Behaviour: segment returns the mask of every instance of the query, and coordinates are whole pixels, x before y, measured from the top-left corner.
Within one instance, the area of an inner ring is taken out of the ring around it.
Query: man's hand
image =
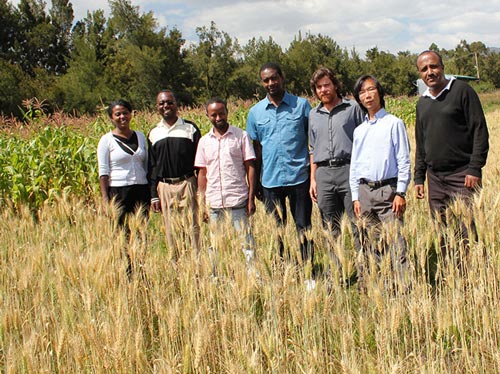
[[[415,185],[415,191],[417,200],[418,199],[423,199],[425,196],[425,192],[424,185],[422,184],[418,184],[420,185]]]
[[[161,205],[160,201],[154,201],[152,202],[151,203],[151,207],[153,211],[154,212],[156,213],[161,212]]]
[[[353,202],[353,209],[355,214],[358,219],[361,218],[361,205],[359,200],[357,200]]]
[[[202,212],[202,222],[207,223],[209,222],[209,214],[206,208],[204,208]]]
[[[249,199],[247,206],[247,215],[250,216],[254,214],[256,210],[256,208],[255,201],[253,199]]]
[[[397,217],[399,217],[403,215],[406,209],[406,199],[398,195],[396,195],[393,201],[392,211],[394,212]]]
[[[481,178],[474,176],[470,175],[466,175],[465,178],[465,184],[464,182],[465,187],[471,189],[475,189],[481,186]]]
[[[316,181],[315,179],[311,179],[310,184],[310,191],[309,189],[310,196],[313,202],[317,202],[317,186]]]

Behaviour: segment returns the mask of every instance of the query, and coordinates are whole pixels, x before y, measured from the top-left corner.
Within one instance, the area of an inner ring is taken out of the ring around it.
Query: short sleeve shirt
[[[255,159],[255,153],[251,141],[246,132],[230,125],[224,136],[219,137],[214,133],[213,129],[201,138],[198,147],[195,160],[195,167],[203,168],[207,168],[207,186],[205,194],[207,201],[211,208],[229,208],[242,206],[248,199],[249,192],[246,177],[246,170],[243,162]]]
[[[309,177],[308,132],[308,118],[311,107],[307,100],[285,92],[282,102],[277,107],[266,97],[251,108],[247,118],[246,129],[251,139],[260,142],[262,146],[262,162],[261,181],[263,186],[267,188],[294,186],[306,181]]]
[[[309,135],[310,153],[312,154],[314,163],[321,162],[336,158],[350,159],[352,150],[353,138],[354,129],[364,121],[364,114],[362,110],[356,102],[342,97],[342,101],[330,111],[326,110],[321,103],[311,111],[309,118]]]

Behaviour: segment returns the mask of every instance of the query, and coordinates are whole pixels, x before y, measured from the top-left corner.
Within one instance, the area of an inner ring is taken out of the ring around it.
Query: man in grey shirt
[[[313,73],[310,83],[311,89],[321,102],[318,106],[312,109],[309,116],[309,133],[311,176],[310,194],[313,201],[318,203],[324,228],[331,237],[330,239],[335,239],[340,235],[340,225],[343,214],[346,212],[351,221],[357,249],[360,248],[358,232],[354,223],[355,219],[349,183],[349,173],[354,129],[364,121],[364,113],[355,101],[342,97],[341,92],[341,84],[331,69],[323,67]],[[332,248],[329,249],[340,273],[342,271],[341,264]],[[327,240],[331,244],[333,240]]]

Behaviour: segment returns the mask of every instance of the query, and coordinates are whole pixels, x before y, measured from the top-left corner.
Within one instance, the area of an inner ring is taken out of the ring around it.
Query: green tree
[[[184,57],[181,51],[184,41],[179,31],[175,28],[169,32],[168,37],[166,28],[158,29],[158,24],[152,12],[140,13],[139,7],[132,5],[129,0],[110,0],[111,16],[108,22],[108,32],[111,37],[106,50],[107,59],[106,70],[109,83],[121,96],[130,98],[136,107],[144,107],[151,106],[155,101],[156,93],[162,88],[168,87],[178,92],[178,96],[182,98],[189,96],[185,94],[187,84]]]
[[[284,62],[285,55],[281,47],[270,37],[265,41],[261,36],[259,39],[253,38],[248,41],[246,45],[242,47],[243,61],[235,73],[235,84],[239,89],[239,97],[245,99],[264,96],[265,93],[260,83],[259,72],[261,65],[268,62],[274,62],[280,64]]]
[[[21,114],[19,107],[23,98],[26,93],[22,83],[25,81],[24,74],[18,65],[12,63],[0,57],[0,114],[5,116],[12,114],[17,115]]]
[[[45,70],[50,74],[63,74],[67,67],[66,60],[69,55],[69,40],[70,26],[73,20],[73,14],[72,5],[66,0],[54,0],[51,12],[53,19],[45,11],[45,2],[41,0],[21,0],[18,6],[19,12],[19,27],[20,32],[16,35],[16,59],[24,71],[34,77],[35,69],[40,68]]]
[[[236,71],[238,64],[236,56],[240,49],[237,40],[232,40],[226,32],[218,30],[215,23],[212,21],[209,27],[203,26],[196,29],[199,40],[198,45],[191,47],[188,59],[196,74],[195,84],[199,84],[199,91],[192,92],[203,102],[213,96],[229,97],[232,93],[231,78]]]
[[[6,60],[13,62],[14,57],[13,53],[16,46],[16,38],[20,31],[19,14],[11,4],[6,0],[0,0],[0,57]]]
[[[395,56],[389,52],[379,51],[377,47],[374,47],[366,52],[367,62],[367,69],[366,73],[374,75],[381,82],[387,94],[392,95],[397,94],[396,89],[396,76],[395,72],[396,60]]]
[[[81,113],[90,112],[94,112],[99,104],[111,100],[114,96],[118,95],[113,86],[109,85],[106,76],[106,63],[107,57],[105,53],[109,38],[106,34],[106,20],[102,10],[98,10],[88,14],[82,21],[77,22],[73,31],[73,48],[70,59],[68,71],[61,79],[59,83],[59,87],[64,94],[63,99],[60,104],[66,111],[76,111]]]
[[[348,55],[346,51],[338,46],[336,42],[331,38],[320,34],[314,35],[309,33],[303,39],[300,32],[291,43],[287,51],[284,66],[285,73],[287,77],[287,88],[292,92],[299,95],[310,93],[309,84],[310,78],[312,74],[318,67],[323,66],[331,68],[342,82],[348,75],[347,63]]]

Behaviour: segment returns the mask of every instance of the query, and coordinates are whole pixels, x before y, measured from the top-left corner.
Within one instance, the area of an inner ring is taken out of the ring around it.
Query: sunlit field
[[[297,261],[297,237],[291,221],[282,234],[291,257],[282,261],[277,257],[276,236],[278,229],[259,201],[252,222],[257,245],[253,271],[249,272],[236,234],[228,226],[216,241],[217,256],[209,255],[209,227],[202,224],[202,250],[197,254],[184,242],[185,224],[180,218],[175,222],[181,255],[166,247],[161,216],[152,213],[147,226],[135,219],[131,224],[135,233],[129,242],[113,228],[113,211],[101,205],[97,188],[95,149],[98,137],[112,128],[104,116],[86,121],[65,118],[62,124],[54,124],[51,118],[35,116],[30,125],[3,124],[0,146],[12,151],[0,153],[3,171],[1,183],[0,254],[0,365],[5,373],[432,373],[500,373],[500,219],[500,154],[500,106],[499,93],[484,97],[490,133],[490,151],[481,193],[475,198],[473,212],[458,201],[451,210],[460,217],[475,216],[479,239],[471,244],[465,276],[449,261],[445,264],[435,251],[439,244],[439,230],[432,222],[426,201],[417,201],[410,190],[403,233],[409,246],[411,269],[408,281],[410,286],[402,292],[392,292],[386,282],[396,282],[386,261],[368,280],[366,292],[357,291],[355,263],[356,255],[346,221],[342,237],[331,244],[342,263],[348,285],[341,284],[327,249],[318,210],[314,209],[312,237],[317,245],[314,269]],[[27,157],[19,145],[39,141],[42,136],[48,137],[43,151],[30,166],[18,158],[19,167],[13,167],[13,150]],[[412,108],[415,102],[398,107],[399,99],[388,100],[389,110],[405,112],[413,146]],[[243,126],[249,102],[230,105],[232,123]],[[160,119],[153,113],[137,113],[134,126],[145,131]],[[181,114],[196,121],[205,133],[209,127],[201,108],[187,109]],[[31,169],[33,179],[45,174],[47,181],[20,186]],[[317,288],[307,292],[303,281],[314,272]],[[134,270],[131,278],[127,277],[125,250],[131,256]],[[451,226],[445,230],[451,246],[458,246]],[[51,160],[58,157],[66,169],[62,172]],[[66,140],[53,140],[52,134],[59,131]],[[69,184],[68,177],[80,180]],[[50,187],[60,180],[57,190]],[[19,183],[12,180],[18,173]]]

